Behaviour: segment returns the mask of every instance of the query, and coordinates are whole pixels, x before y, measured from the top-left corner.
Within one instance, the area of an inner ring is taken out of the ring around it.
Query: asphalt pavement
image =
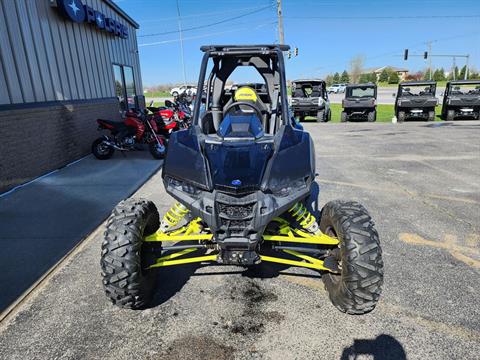
[[[185,265],[160,270],[153,307],[142,311],[122,310],[110,304],[103,293],[99,264],[103,225],[95,232],[0,325],[0,348],[4,359],[326,359],[478,359],[480,345],[480,121],[459,121],[451,123],[390,123],[305,124],[315,140],[320,206],[333,199],[354,199],[365,205],[375,220],[382,244],[385,267],[385,282],[381,299],[376,309],[369,314],[358,316],[342,314],[330,303],[319,273],[305,269],[279,267],[264,263],[255,271],[232,266]],[[134,195],[153,199],[162,214],[174,202],[164,191],[158,172]]]
[[[109,214],[113,206],[121,200],[129,196],[141,186],[160,167],[162,162],[152,158],[148,151],[127,153],[124,157],[116,151],[113,158],[105,161],[98,160],[91,155],[8,193],[0,197],[0,312],[4,310],[33,285],[44,274],[70,251],[76,245],[93,231]]]

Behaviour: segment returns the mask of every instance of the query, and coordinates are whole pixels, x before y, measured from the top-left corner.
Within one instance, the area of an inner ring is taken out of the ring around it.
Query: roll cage
[[[211,116],[211,120],[214,130],[218,130],[223,119],[223,110],[228,101],[225,96],[225,89],[226,81],[236,68],[242,66],[251,66],[255,68],[265,81],[267,92],[265,103],[266,120],[264,130],[266,134],[275,134],[282,125],[292,124],[288,112],[288,102],[283,51],[287,51],[291,48],[286,45],[210,45],[200,47],[204,54],[202,61],[197,89],[203,89],[200,98],[203,100],[195,103],[192,123],[203,130],[206,126],[206,115]],[[210,59],[213,63],[212,69],[207,77],[207,69]],[[205,111],[201,110],[203,101],[205,105]]]

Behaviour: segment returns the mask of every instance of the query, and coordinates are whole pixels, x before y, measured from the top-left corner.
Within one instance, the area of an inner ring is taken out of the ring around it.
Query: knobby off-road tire
[[[397,122],[399,123],[403,123],[405,120],[405,112],[403,111],[398,111],[397,114]]]
[[[158,211],[152,202],[142,199],[126,199],[118,204],[107,221],[107,226],[102,244],[101,265],[104,289],[107,296],[114,304],[122,308],[139,309],[147,306],[151,299],[153,287],[155,282],[155,270],[144,270],[151,258],[151,253],[145,252],[144,236],[152,234],[159,228],[159,216]]]
[[[340,249],[336,251],[336,259],[340,260],[341,274],[328,273],[322,276],[327,291],[331,301],[340,311],[350,314],[363,314],[373,310],[379,299],[383,282],[383,265],[382,254],[378,234],[374,227],[373,221],[365,208],[359,203],[352,201],[342,201],[336,200],[326,204],[321,212],[320,229],[328,235],[337,237],[340,241]]]
[[[347,113],[344,111],[341,112],[341,117],[340,121],[342,122],[346,122],[347,120]]]
[[[332,113],[331,114],[331,109],[329,109],[326,121],[328,122],[331,121]]]
[[[324,122],[326,121],[326,117],[325,110],[321,110],[317,112],[317,117],[316,122]]]
[[[374,110],[375,111],[370,111],[367,116],[368,123],[369,122],[375,122],[376,120],[376,111]]]
[[[435,120],[435,113],[434,111],[429,111],[428,114],[427,122],[428,121],[430,122]]]

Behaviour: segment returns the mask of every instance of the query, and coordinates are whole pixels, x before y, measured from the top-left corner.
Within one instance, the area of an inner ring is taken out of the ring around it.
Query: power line
[[[214,26],[228,22],[251,15],[257,13],[258,13],[264,10],[272,8],[272,5],[268,5],[270,6],[263,7],[257,10],[249,12],[233,17],[225,19],[213,23],[192,27],[183,29],[183,32],[197,30],[209,27]],[[176,30],[174,31],[170,31],[159,33],[140,35],[137,36],[139,37],[147,37],[163,35],[178,33],[180,31]]]
[[[305,16],[301,17],[293,16],[286,16],[283,18],[290,19],[298,19],[302,20],[309,19],[334,20],[372,20],[395,19],[429,19],[464,18],[480,18],[480,15],[413,15],[411,16]]]
[[[236,28],[224,31],[211,33],[200,35],[188,37],[183,37],[183,41],[203,38],[230,33],[238,31],[242,31],[246,29],[251,29],[252,31],[252,26],[248,26],[248,27],[243,26],[243,27]],[[158,42],[140,44],[137,46],[141,47],[161,45],[178,42],[181,41],[178,39],[168,39],[170,40],[156,41]],[[276,24],[275,20],[274,22],[269,22],[256,25],[253,29],[257,29],[270,25]]]
[[[257,6],[255,7],[237,8],[228,10],[211,12],[203,13],[198,13],[187,15],[182,15],[182,19],[191,18],[195,18],[203,16],[212,15],[219,15],[238,12],[240,11],[255,10],[261,9],[262,7]],[[140,24],[149,23],[162,23],[169,20],[176,21],[178,17],[171,17],[167,18],[151,19],[142,20],[138,20],[136,21]]]

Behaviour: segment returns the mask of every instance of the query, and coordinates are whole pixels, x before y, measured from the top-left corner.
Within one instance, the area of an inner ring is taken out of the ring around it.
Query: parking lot
[[[375,220],[382,244],[385,267],[385,281],[383,295],[377,308],[365,316],[351,316],[341,313],[331,305],[319,274],[313,271],[262,264],[256,271],[233,267],[188,265],[160,270],[153,307],[143,311],[122,310],[111,305],[103,294],[99,263],[103,227],[99,228],[0,325],[0,348],[4,359],[77,359],[81,358],[124,359],[352,359],[356,357],[367,359],[476,359],[480,351],[480,208],[480,121],[458,121],[439,123],[372,124],[364,123],[332,124],[305,124],[314,138],[316,149],[320,207],[331,199],[355,199],[367,207]],[[163,214],[173,202],[164,191],[158,172],[135,195],[153,199]]]

